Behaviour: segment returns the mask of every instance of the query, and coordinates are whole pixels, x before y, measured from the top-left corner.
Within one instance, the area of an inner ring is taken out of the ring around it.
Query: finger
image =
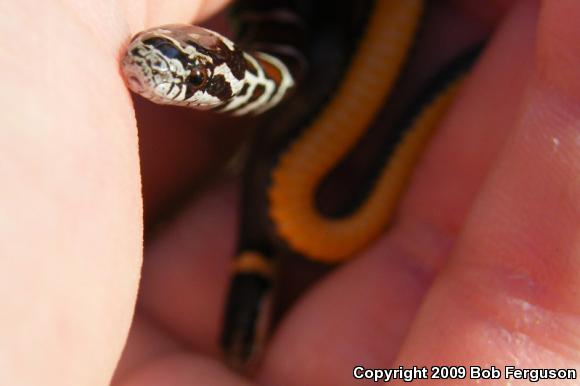
[[[178,339],[188,343],[192,347],[205,353],[218,354],[217,344],[226,285],[229,274],[230,260],[234,253],[237,200],[237,190],[233,182],[215,184],[201,194],[192,206],[184,211],[173,221],[167,224],[157,236],[152,238],[147,247],[143,270],[140,302],[146,315]]]
[[[231,372],[221,363],[213,359],[189,353],[185,351],[181,351],[154,360],[146,364],[133,373],[128,379],[120,382],[117,386],[157,386],[161,385],[184,386],[225,385],[238,386],[251,386],[250,382]]]
[[[78,20],[90,37],[91,43],[96,43],[98,49],[111,55],[111,59],[118,59],[129,38],[136,33],[144,29],[153,27],[162,24],[189,23],[195,20],[200,21],[214,14],[227,4],[229,0],[175,0],[171,1],[155,0],[136,0],[99,2],[91,4],[69,0],[63,0],[63,17]],[[77,64],[84,62],[79,60]]]
[[[294,310],[275,337],[267,360],[262,379],[267,383],[277,379],[284,379],[283,384],[319,384],[324,381],[339,384],[351,379],[351,370],[355,363],[383,366],[393,360],[430,282],[450,252],[455,239],[497,153],[514,124],[519,103],[529,74],[528,65],[531,61],[535,19],[533,7],[523,5],[505,21],[459,95],[455,105],[438,132],[419,166],[400,211],[398,223],[390,234],[358,260],[331,276]],[[300,375],[294,371],[297,362],[301,365]]]
[[[202,20],[213,14],[224,7],[231,0],[177,0],[171,1],[157,0],[141,1],[146,8],[142,16],[141,21],[142,25],[138,30],[165,24],[185,23],[189,23],[193,20]]]
[[[183,350],[182,343],[177,341],[174,337],[170,336],[166,331],[147,317],[138,309],[135,314],[129,335],[120,361],[115,372],[111,385],[118,386],[131,377],[137,371],[150,363],[159,359]]]
[[[244,385],[248,384],[215,360],[197,355],[183,347],[183,343],[176,336],[171,336],[162,328],[138,311],[136,315],[126,347],[111,384],[113,386],[131,386],[164,385],[180,386],[217,384],[232,385]]]
[[[96,41],[91,29],[77,19],[71,7],[55,2],[18,1],[2,3],[3,20],[0,24],[0,77],[3,91],[0,95],[1,113],[0,152],[4,155],[0,167],[0,222],[1,268],[0,293],[2,316],[1,357],[9,358],[0,373],[0,384],[106,384],[113,371],[125,341],[137,292],[142,246],[141,204],[136,132],[127,94],[117,75],[118,65]],[[89,13],[94,2],[85,2]]]
[[[579,359],[578,324],[580,301],[578,296],[580,251],[580,136],[578,126],[580,119],[580,84],[578,77],[580,54],[576,48],[580,32],[576,25],[580,12],[580,4],[573,0],[542,2],[539,24],[535,76],[527,95],[517,129],[505,147],[470,216],[467,229],[449,266],[430,292],[399,359],[400,363],[427,364],[441,363],[495,365],[502,369],[506,364],[526,368],[577,367]]]

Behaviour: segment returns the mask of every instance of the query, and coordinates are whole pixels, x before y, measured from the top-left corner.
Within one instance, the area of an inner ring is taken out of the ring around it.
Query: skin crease
[[[216,359],[216,341],[228,269],[235,238],[237,181],[223,181],[212,184],[147,241],[140,297],[125,351],[120,357],[133,315],[138,286],[142,238],[139,161],[133,107],[118,70],[119,52],[132,34],[151,25],[202,19],[223,5],[221,1],[128,2],[35,2],[27,0],[0,4],[0,14],[12,15],[0,24],[1,127],[0,252],[1,294],[0,385],[106,385],[117,366],[113,386],[252,384],[227,370]],[[480,20],[502,21],[487,49],[419,165],[393,229],[357,259],[326,278],[295,306],[277,331],[255,383],[271,385],[361,384],[350,376],[354,364],[381,367],[445,364],[517,365],[521,367],[579,367],[580,178],[580,54],[578,50],[580,5],[576,0],[507,2],[453,1]],[[173,155],[175,164],[208,166],[209,158],[196,157],[211,140],[207,131],[188,148],[182,145]],[[157,180],[144,172],[144,184],[166,183],[172,190],[185,189],[186,181]],[[37,60],[31,61],[29,48],[34,46]],[[161,187],[158,194],[170,197]]]

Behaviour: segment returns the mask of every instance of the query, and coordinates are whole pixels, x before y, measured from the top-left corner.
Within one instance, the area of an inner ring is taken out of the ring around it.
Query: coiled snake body
[[[411,123],[392,130],[382,166],[364,199],[337,215],[326,214],[320,209],[317,194],[322,182],[352,150],[372,123],[398,78],[419,25],[424,0],[340,0],[238,0],[233,15],[238,24],[237,44],[211,30],[189,25],[171,25],[144,31],[134,37],[121,64],[130,89],[157,103],[228,112],[235,115],[271,113],[255,137],[245,172],[238,248],[225,316],[222,345],[230,362],[238,366],[247,363],[261,347],[268,313],[266,305],[276,272],[274,261],[283,254],[298,255],[324,263],[336,263],[348,259],[375,239],[389,223],[398,198],[434,125],[444,113],[457,89],[456,79],[467,69],[475,56],[471,54],[456,62],[430,94],[427,103],[421,103]]]

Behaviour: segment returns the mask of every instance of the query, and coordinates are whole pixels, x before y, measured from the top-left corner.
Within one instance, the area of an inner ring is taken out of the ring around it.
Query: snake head
[[[228,39],[212,31],[199,27],[188,25],[169,25],[144,31],[136,35],[131,41],[122,60],[121,66],[129,87],[133,91],[156,103],[185,106],[201,109],[208,109],[220,106],[228,101],[242,89],[243,85],[245,59],[242,52]]]

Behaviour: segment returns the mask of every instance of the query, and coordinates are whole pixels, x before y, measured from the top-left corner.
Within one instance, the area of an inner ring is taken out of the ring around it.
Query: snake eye
[[[192,86],[197,88],[201,86],[205,83],[207,75],[206,70],[205,72],[203,68],[197,67],[193,67],[191,71],[190,75],[188,79],[188,83]]]
[[[143,43],[151,46],[155,48],[161,52],[166,58],[172,59],[179,58],[181,54],[180,50],[170,41],[163,38],[155,37],[148,39],[144,40]]]

